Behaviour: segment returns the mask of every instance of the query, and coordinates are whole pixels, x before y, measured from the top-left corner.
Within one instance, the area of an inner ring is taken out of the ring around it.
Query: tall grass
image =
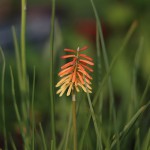
[[[6,66],[5,57],[2,49],[0,46],[0,51],[2,59],[3,65],[2,66],[2,70],[1,85],[1,98],[2,102],[1,106],[3,107],[1,107],[2,113],[2,118],[3,128],[3,132],[5,144],[5,149],[7,150],[8,149],[7,140],[6,125],[5,110],[5,93],[4,95],[5,91],[5,70]]]
[[[33,149],[69,150],[73,149],[73,134],[71,126],[76,123],[77,130],[75,136],[75,143],[78,143],[78,149],[81,150],[85,149],[96,150],[109,150],[118,149],[116,150],[132,149],[127,145],[133,145],[133,149],[137,150],[149,150],[150,146],[150,129],[146,126],[147,134],[141,134],[143,127],[140,126],[141,122],[145,119],[142,115],[149,111],[150,105],[150,100],[146,104],[145,100],[149,89],[150,76],[141,95],[137,93],[137,74],[140,63],[140,58],[144,42],[143,38],[140,40],[133,64],[131,89],[131,99],[127,99],[127,106],[123,103],[119,104],[120,108],[124,108],[126,111],[121,110],[117,111],[116,106],[114,92],[115,89],[112,80],[111,73],[117,61],[126,49],[127,46],[131,40],[137,27],[137,21],[133,21],[119,49],[111,61],[108,59],[108,52],[103,35],[100,18],[93,0],[90,0],[97,24],[96,44],[97,54],[95,62],[97,69],[95,72],[98,81],[92,95],[84,95],[79,93],[77,96],[77,110],[74,104],[73,111],[77,113],[77,120],[72,120],[72,115],[70,109],[70,104],[66,103],[64,112],[60,108],[56,103],[63,103],[63,101],[57,101],[58,99],[54,92],[55,66],[54,59],[58,59],[54,56],[55,14],[55,0],[52,0],[51,25],[50,32],[50,45],[49,74],[49,78],[47,81],[49,85],[49,93],[50,104],[49,108],[50,114],[50,120],[48,125],[42,124],[41,120],[37,122],[35,110],[35,101],[38,94],[36,88],[36,77],[38,74],[34,66],[32,79],[30,80],[27,72],[26,49],[26,0],[22,0],[21,10],[21,38],[19,43],[17,37],[15,27],[12,27],[12,30],[14,43],[16,58],[17,78],[15,75],[15,70],[11,63],[9,72],[11,80],[10,86],[11,88],[11,99],[12,99],[18,126],[19,126],[19,132],[23,141],[22,145],[23,149],[28,150]],[[5,99],[5,75],[6,61],[2,50],[0,47],[2,62],[1,85],[2,114],[3,130],[3,135],[5,143],[4,148],[6,150],[10,147],[15,150],[17,149],[17,143],[11,134],[10,136],[10,141],[7,137],[8,133],[7,132],[6,118],[5,113],[8,106],[4,104],[7,99]],[[59,118],[63,112],[66,113],[66,120],[60,120],[63,125],[60,131]],[[117,116],[118,111],[121,117],[125,117],[127,114],[127,120],[123,120]],[[17,81],[18,79],[19,87],[19,91],[17,91],[16,86]],[[109,96],[105,96],[104,91],[105,87],[109,89],[105,91]],[[103,66],[107,73],[101,73]],[[19,105],[18,100],[21,99],[21,106]],[[29,85],[33,85],[30,90]],[[69,100],[64,95],[64,99]],[[104,67],[102,61],[102,60],[104,60]],[[44,89],[41,89],[41,94]],[[107,98],[107,102],[104,100]],[[106,108],[109,111],[105,111]]]
[[[14,107],[17,119],[21,133],[23,139],[25,140],[25,135],[23,130],[23,126],[25,125],[22,125],[22,121],[18,106],[16,100],[16,94],[15,87],[14,83],[15,85],[14,81],[14,77],[13,72],[11,66],[10,68],[10,73],[11,79],[11,83],[12,95]]]
[[[50,33],[51,31],[50,38],[50,82],[49,80],[50,84],[50,107],[51,123],[51,128],[52,126],[51,131],[52,135],[53,147],[54,150],[56,149],[56,144],[55,129],[55,107],[54,103],[55,105],[54,98],[54,66],[53,61],[54,63],[54,57],[53,59],[54,55],[54,33],[55,17],[55,0],[52,0],[52,6],[51,21],[51,28]]]

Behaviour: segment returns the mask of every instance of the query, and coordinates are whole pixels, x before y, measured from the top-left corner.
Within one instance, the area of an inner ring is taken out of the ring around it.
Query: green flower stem
[[[74,137],[73,135],[74,143],[74,150],[77,150],[77,132],[76,119],[76,99],[74,91],[72,94],[72,110],[73,124],[73,133]]]

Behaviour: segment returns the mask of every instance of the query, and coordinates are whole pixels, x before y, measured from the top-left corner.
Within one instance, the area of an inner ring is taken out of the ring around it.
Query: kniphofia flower
[[[81,53],[89,47],[85,46],[84,47],[80,49],[78,46],[77,50],[69,49],[64,49],[65,52],[69,52],[72,54],[68,54],[61,57],[62,59],[66,59],[70,58],[72,60],[70,61],[61,67],[61,71],[58,74],[61,78],[59,82],[56,85],[56,87],[60,87],[61,88],[57,91],[57,95],[58,93],[60,97],[61,96],[67,91],[67,95],[68,97],[71,93],[71,91],[76,90],[78,93],[80,90],[80,88],[83,89],[84,92],[92,93],[92,89],[91,84],[92,77],[89,74],[89,72],[93,72],[93,69],[89,66],[93,66],[94,65],[93,60],[92,58],[86,55]]]

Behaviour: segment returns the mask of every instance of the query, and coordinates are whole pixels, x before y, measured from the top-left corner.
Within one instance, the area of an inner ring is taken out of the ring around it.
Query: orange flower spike
[[[70,55],[65,55],[60,58],[65,59],[69,58],[72,59],[72,60],[61,67],[61,70],[58,75],[63,78],[56,84],[56,87],[60,87],[61,88],[57,91],[57,95],[58,93],[60,97],[61,96],[67,91],[67,96],[69,96],[72,92],[72,90],[76,90],[78,92],[80,91],[79,88],[83,89],[84,93],[85,92],[91,93],[92,89],[90,80],[92,80],[92,78],[89,74],[88,72],[93,72],[93,68],[92,70],[88,65],[92,66],[94,65],[93,60],[92,58],[84,54],[81,54],[82,51],[87,50],[87,48],[89,47],[85,46],[84,47],[80,49],[78,46],[77,50],[69,49],[64,49],[65,52],[75,53]],[[85,78],[84,80],[84,76],[85,74]],[[86,81],[86,85],[85,83]],[[87,90],[86,88],[87,86]],[[84,59],[81,59],[82,58]]]
[[[61,72],[60,71],[58,75],[61,77],[70,73],[74,68],[74,66],[67,68],[63,70]]]
[[[63,84],[66,80],[69,80],[67,79],[71,76],[69,75],[64,77],[56,84],[56,87],[58,87]]]
[[[90,79],[92,79],[92,78],[85,70],[80,64],[78,64],[78,68],[81,69],[79,71],[83,73],[85,75]]]
[[[92,84],[89,79],[85,77],[85,80],[87,84]]]
[[[76,79],[76,68],[73,73],[72,82],[74,83]]]
[[[80,52],[86,50],[87,50],[88,46],[85,46],[79,50]]]
[[[70,58],[72,57],[75,57],[75,55],[65,55],[60,57],[63,59]]]
[[[83,85],[84,83],[84,82],[83,78],[80,74],[79,72],[77,73],[80,80]]]
[[[87,59],[90,61],[94,61],[93,60],[92,58],[87,56],[88,55],[83,54],[79,54],[79,56]]]
[[[74,58],[73,61],[69,62],[61,67],[61,69],[64,69],[72,65],[74,65],[77,58]]]
[[[81,63],[81,66],[85,68],[91,72],[94,72],[92,71],[94,70],[89,67]]]
[[[80,59],[79,61],[84,63],[87,64],[88,64],[93,66],[94,64],[94,63],[87,60]]]
[[[76,52],[76,50],[70,49],[64,49],[64,51],[69,52],[77,53]]]
[[[80,72],[86,76],[87,78],[88,76],[88,79],[92,80],[92,78],[86,71],[80,70],[78,71]]]

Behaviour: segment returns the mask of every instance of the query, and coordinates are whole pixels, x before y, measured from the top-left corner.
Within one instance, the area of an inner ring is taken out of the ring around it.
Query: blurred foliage
[[[112,61],[118,50],[131,23],[136,19],[138,23],[138,27],[134,35],[128,44],[124,53],[120,57],[116,63],[111,74],[112,75],[113,85],[115,96],[115,101],[117,109],[117,120],[120,131],[128,119],[126,109],[131,100],[132,84],[133,77],[132,75],[134,67],[134,59],[142,37],[144,42],[143,41],[142,51],[139,60],[139,65],[137,69],[137,96],[138,94],[137,102],[140,103],[139,101],[146,85],[148,77],[150,74],[150,21],[150,0],[126,0],[119,1],[113,0],[95,0],[95,2],[100,18],[102,18],[102,23],[106,45],[110,62]],[[56,1],[56,19],[55,50],[55,64],[54,68],[55,84],[58,79],[57,74],[62,63],[63,65],[63,60],[60,60],[60,55],[64,54],[63,49],[66,48],[71,48],[75,49],[79,46],[81,47],[85,45],[89,45],[89,55],[94,58],[96,64],[96,52],[95,39],[91,37],[91,33],[87,34],[89,37],[87,37],[79,31],[78,24],[80,22],[83,26],[88,26],[87,21],[95,21],[94,14],[89,0],[85,1],[73,0],[64,0],[62,1]],[[35,97],[35,113],[36,123],[42,122],[46,133],[46,137],[50,137],[48,130],[50,126],[49,119],[50,106],[49,97],[49,39],[39,47],[37,47],[36,43],[31,43],[27,42],[27,70],[29,77],[30,85],[30,89],[32,89],[33,70],[34,65],[36,70]],[[6,116],[6,125],[9,133],[10,132],[16,133],[16,118],[12,101],[10,73],[9,66],[11,65],[14,72],[15,88],[18,106],[20,105],[20,97],[18,83],[14,50],[12,47],[11,53],[4,51],[6,58],[5,94]],[[66,122],[68,122],[71,99],[65,96],[60,99],[56,94],[55,98],[56,100],[55,104],[56,108],[56,126],[58,138],[58,143],[63,136],[66,126]],[[87,119],[87,113],[89,113],[89,109],[86,101],[83,101],[85,94],[79,94],[78,98],[78,103],[84,105],[79,107],[80,113],[80,119],[83,124],[79,124],[79,135],[84,128],[84,123]],[[109,128],[110,124],[108,124],[108,89],[106,85],[103,90],[104,107],[103,112],[104,127],[105,129]],[[149,111],[144,114],[143,118],[139,126],[145,126],[140,130],[141,138],[145,135],[150,124]],[[51,6],[49,0],[32,0],[27,2],[27,6],[32,8],[38,6],[47,6],[50,10]],[[95,132],[92,130],[87,133],[86,146],[90,149],[96,143],[95,139],[91,140],[90,136],[95,138]],[[95,64],[93,86],[93,96],[98,86],[96,65]],[[129,134],[131,141],[125,140],[129,142],[123,144],[126,148],[134,143],[133,133],[135,129]],[[102,66],[101,74],[102,74],[101,79],[106,75],[105,67]],[[144,103],[149,100],[150,95],[148,91]],[[0,62],[0,78],[1,76],[1,60]],[[100,109],[99,108],[98,104],[95,109],[96,110]],[[93,128],[92,122],[90,125],[91,129]],[[0,124],[0,128],[2,129],[2,124]],[[94,31],[96,27],[94,23]],[[92,36],[96,36],[94,32]],[[102,60],[102,65],[104,64],[103,59]],[[97,114],[97,118],[99,118],[99,114]],[[93,40],[89,40],[90,37]]]

